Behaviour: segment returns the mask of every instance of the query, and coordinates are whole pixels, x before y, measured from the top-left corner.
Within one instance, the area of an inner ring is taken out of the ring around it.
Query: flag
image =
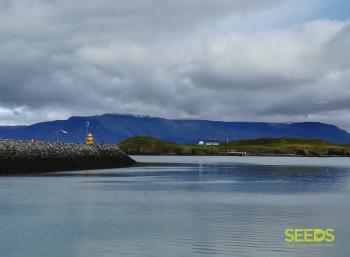
[[[60,132],[66,134],[70,134],[68,132],[64,130],[60,130]]]

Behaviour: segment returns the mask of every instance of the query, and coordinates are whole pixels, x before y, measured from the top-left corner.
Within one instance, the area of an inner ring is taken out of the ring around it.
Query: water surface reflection
[[[188,158],[174,157],[172,162],[157,162],[158,157],[141,157],[148,163],[131,168],[94,171],[69,172],[32,176],[0,177],[0,256],[153,256],[290,256],[347,256],[347,240],[350,236],[350,224],[348,220],[350,192],[349,168],[344,165],[293,165],[244,163],[228,160],[217,162],[206,159],[189,162]],[[333,227],[336,231],[336,241],[334,247],[310,247],[299,249],[290,248],[285,245],[283,231],[287,227]]]

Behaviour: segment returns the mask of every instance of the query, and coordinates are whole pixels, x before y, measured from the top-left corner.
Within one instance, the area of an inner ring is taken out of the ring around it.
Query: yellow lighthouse
[[[89,145],[93,145],[94,143],[94,141],[92,133],[89,132],[87,135],[86,140],[86,144]]]

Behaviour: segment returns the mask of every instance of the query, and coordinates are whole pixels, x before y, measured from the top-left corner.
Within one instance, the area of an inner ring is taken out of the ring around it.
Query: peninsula
[[[284,138],[264,138],[226,142],[216,145],[177,144],[172,142],[162,141],[158,139],[150,137],[133,137],[119,143],[121,149],[128,154],[139,155],[161,155],[165,154],[180,155],[233,155],[278,156],[350,156],[350,145],[346,144],[334,144],[324,141],[316,139]]]
[[[82,170],[101,169],[132,166],[136,162],[126,154],[115,144],[98,144],[90,145],[82,144],[60,143],[38,142],[10,140],[0,140],[0,175],[19,174],[62,171]]]

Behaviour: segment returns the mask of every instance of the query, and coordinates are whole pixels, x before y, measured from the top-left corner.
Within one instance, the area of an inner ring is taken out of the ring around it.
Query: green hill
[[[217,151],[217,149],[203,147],[195,145],[186,145],[178,144],[170,142],[162,141],[158,139],[150,137],[138,136],[136,137],[132,137],[120,143],[119,145],[123,151],[129,154],[171,154],[188,155],[192,155],[190,154],[196,155],[215,154]]]
[[[275,139],[263,138],[261,139],[257,139],[238,141],[231,142],[228,144],[224,144],[219,147],[223,150],[228,150],[233,149],[237,151],[241,151],[246,152],[250,154],[255,154],[260,155],[264,154],[285,155],[304,155],[308,156],[331,155],[348,155],[350,152],[350,145],[343,145],[331,144],[327,142],[321,140],[315,139],[307,139],[285,138],[277,138]]]
[[[344,145],[332,144],[321,140],[315,139],[278,138],[264,138],[229,142],[228,144],[222,144],[218,146],[205,146],[182,144],[162,141],[158,139],[150,137],[133,137],[124,141],[119,144],[122,150],[129,154],[167,154],[190,155],[221,155],[229,154],[229,152],[245,152],[249,155],[291,155],[314,156],[346,156],[350,155],[350,145]]]

